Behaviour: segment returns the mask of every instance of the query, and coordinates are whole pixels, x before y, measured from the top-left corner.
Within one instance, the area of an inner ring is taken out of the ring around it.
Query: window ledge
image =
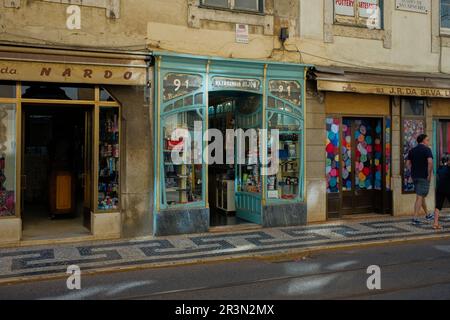
[[[245,24],[263,27],[265,35],[274,35],[274,17],[272,14],[257,12],[234,10],[226,8],[220,8],[200,5],[198,1],[192,1],[188,7],[188,23],[189,27],[198,29],[201,28],[201,21],[207,20],[211,21],[238,24]]]
[[[335,23],[333,26],[333,35],[336,36],[356,38],[364,39],[377,40],[384,40],[386,35],[385,30],[381,29],[370,29],[365,27],[359,26],[354,26],[342,24]]]

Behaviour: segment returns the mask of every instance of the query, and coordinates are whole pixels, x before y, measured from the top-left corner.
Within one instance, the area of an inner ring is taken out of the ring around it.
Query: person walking
[[[414,209],[414,217],[412,221],[413,225],[420,225],[419,214],[422,207],[426,215],[426,220],[433,220],[433,215],[428,213],[428,212],[425,200],[429,192],[433,169],[433,156],[430,148],[429,147],[429,137],[425,134],[420,134],[417,139],[418,145],[409,151],[407,158],[407,166],[411,171],[411,176],[414,182],[416,195],[416,199]]]
[[[437,172],[437,180],[436,199],[436,203],[434,217],[434,223],[433,227],[435,230],[439,230],[443,228],[439,224],[439,214],[443,207],[446,198],[450,202],[450,163],[448,153],[442,157],[441,161],[441,165]]]

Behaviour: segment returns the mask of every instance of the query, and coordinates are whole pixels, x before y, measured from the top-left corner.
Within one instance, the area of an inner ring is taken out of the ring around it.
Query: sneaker
[[[427,214],[425,218],[427,221],[431,221],[434,220],[434,213],[429,213],[431,214]]]
[[[415,218],[412,219],[412,224],[415,225],[421,225],[422,223],[419,219]]]

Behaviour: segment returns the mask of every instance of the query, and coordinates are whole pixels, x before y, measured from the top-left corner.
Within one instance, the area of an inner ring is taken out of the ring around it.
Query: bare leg
[[[434,226],[439,226],[439,218],[440,210],[436,208],[435,210],[434,217]]]
[[[422,197],[418,195],[416,196],[415,209],[414,214],[414,218],[417,219],[419,215],[421,207],[422,207],[423,197]]]
[[[426,202],[426,198],[423,198],[422,205],[423,210],[425,211],[425,215],[428,215],[428,212]]]

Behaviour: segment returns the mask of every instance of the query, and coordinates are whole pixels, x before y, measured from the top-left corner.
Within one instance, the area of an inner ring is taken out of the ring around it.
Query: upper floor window
[[[263,0],[202,0],[201,3],[202,5],[207,6],[226,9],[245,11],[259,12],[263,13]]]
[[[441,0],[441,9],[440,7],[441,15],[441,30],[445,32],[443,33],[450,34],[450,0]]]
[[[383,0],[334,0],[334,8],[335,22],[338,23],[373,29],[382,29],[382,4]]]

